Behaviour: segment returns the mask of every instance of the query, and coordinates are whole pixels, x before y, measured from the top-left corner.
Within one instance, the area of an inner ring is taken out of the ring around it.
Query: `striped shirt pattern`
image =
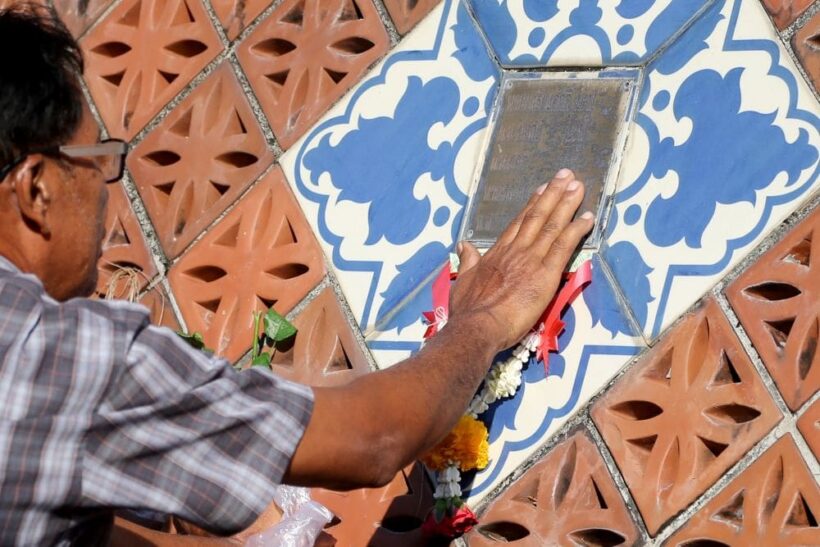
[[[179,516],[214,532],[231,533],[247,527],[272,500],[274,487],[280,482],[307,425],[314,404],[311,388],[279,379],[260,369],[237,372],[225,361],[192,349],[170,330],[150,326],[147,309],[134,304],[75,299],[61,304],[50,298],[37,278],[22,273],[0,256],[0,545],[90,545],[107,541],[114,509],[147,509]]]

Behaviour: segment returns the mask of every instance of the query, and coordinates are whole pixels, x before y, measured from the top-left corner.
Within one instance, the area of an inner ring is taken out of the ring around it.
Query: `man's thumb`
[[[459,274],[469,270],[477,264],[481,257],[478,251],[472,243],[465,241],[460,241],[457,248],[460,262],[459,269]]]

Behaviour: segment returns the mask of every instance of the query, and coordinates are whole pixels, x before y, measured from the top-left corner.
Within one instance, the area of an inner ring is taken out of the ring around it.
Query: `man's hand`
[[[333,388],[314,388],[315,406],[309,425],[285,476],[285,483],[344,488],[386,485],[400,469],[432,447],[447,434],[462,414],[486,374],[494,356],[499,350],[517,343],[535,323],[553,297],[564,269],[574,249],[593,224],[591,215],[583,215],[576,221],[571,220],[583,198],[583,187],[569,170],[561,170],[551,182],[540,189],[485,256],[481,257],[472,245],[462,243],[461,254],[462,266],[460,275],[451,295],[450,318],[445,328],[429,340],[421,351],[409,359],[388,369],[365,375],[344,386]]]
[[[460,242],[461,267],[458,280],[452,291],[449,322],[478,321],[486,328],[486,343],[493,344],[497,351],[515,344],[532,328],[555,294],[568,261],[581,240],[593,226],[593,213],[584,213],[577,221],[572,219],[584,196],[584,187],[569,169],[561,169],[550,183],[539,188],[524,209],[502,234],[495,245],[482,257],[471,243]]]

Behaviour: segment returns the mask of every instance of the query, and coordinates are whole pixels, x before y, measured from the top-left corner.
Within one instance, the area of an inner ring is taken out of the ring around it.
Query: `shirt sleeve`
[[[215,532],[231,533],[247,528],[272,501],[275,486],[280,483],[308,423],[313,408],[313,395],[310,388],[278,378],[268,371],[254,369],[238,372],[226,362],[193,349],[170,330],[147,327],[138,332],[128,349],[125,366],[90,424],[83,454],[83,498],[91,505],[137,508],[141,507],[174,514]]]

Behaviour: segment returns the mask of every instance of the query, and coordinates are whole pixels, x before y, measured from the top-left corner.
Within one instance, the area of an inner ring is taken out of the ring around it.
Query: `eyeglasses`
[[[93,145],[64,145],[34,149],[20,156],[0,169],[0,181],[4,180],[8,174],[31,154],[38,153],[53,156],[64,156],[73,160],[88,158],[93,159],[94,165],[102,174],[106,182],[114,182],[122,178],[124,167],[124,159],[128,150],[128,146],[126,142],[116,139],[109,139]]]

